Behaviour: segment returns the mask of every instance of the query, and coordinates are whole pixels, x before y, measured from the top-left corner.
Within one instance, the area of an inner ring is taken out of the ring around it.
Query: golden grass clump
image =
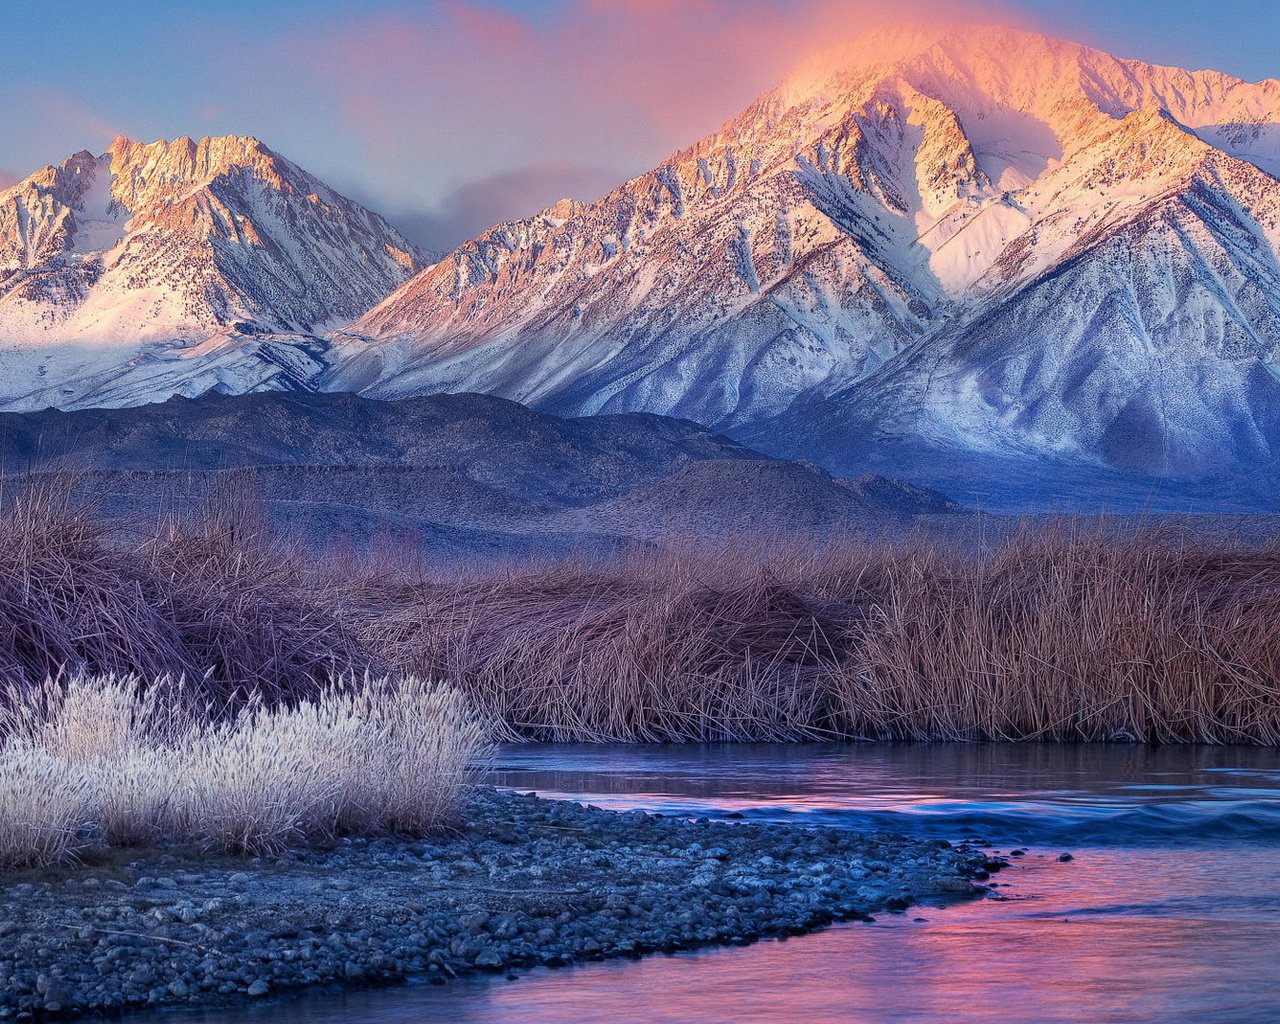
[[[357,688],[332,690],[292,707],[254,706],[231,721],[195,731],[179,748],[186,782],[182,792],[183,833],[214,848],[260,852],[278,849],[295,842],[344,834],[424,834],[455,819],[486,748],[485,731],[457,692],[416,678],[367,680]]]
[[[931,541],[682,548],[639,554],[608,564],[570,562],[430,579],[402,587],[366,625],[366,642],[381,651],[395,670],[448,678],[503,723],[508,738],[593,741],[782,740],[821,739],[1135,741],[1280,743],[1280,546],[1243,546],[1169,530],[1124,528],[1105,523],[1022,530],[986,546],[955,547]]]

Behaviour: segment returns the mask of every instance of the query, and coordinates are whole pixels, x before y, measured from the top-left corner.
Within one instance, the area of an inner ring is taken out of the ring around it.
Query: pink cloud
[[[533,23],[507,11],[464,0],[443,0],[429,15],[391,14],[350,20],[294,34],[277,45],[293,73],[332,94],[355,132],[380,157],[393,160],[417,139],[429,139],[435,147],[467,147],[477,158],[515,156],[509,163],[564,160],[597,164],[614,156],[632,166],[644,154],[655,162],[671,149],[693,141],[779,81],[791,65],[823,47],[850,39],[888,20],[992,15],[1002,9],[983,0],[941,3],[936,0],[790,0],[570,0],[552,20]]]
[[[249,95],[277,97],[277,103],[312,102],[339,150],[356,149],[361,165],[350,185],[364,194],[380,196],[385,209],[435,210],[427,216],[462,223],[440,204],[460,201],[459,189],[469,182],[494,182],[515,169],[557,166],[614,170],[618,180],[643,171],[712,130],[782,79],[790,67],[821,49],[850,40],[890,20],[973,18],[1009,20],[994,0],[608,0],[567,0],[551,12],[525,17],[475,0],[444,0],[421,8],[317,23],[241,49],[231,58],[237,86]],[[530,188],[531,201],[546,189]]]
[[[101,154],[117,133],[116,125],[90,108],[79,99],[50,88],[29,86],[0,96],[0,123],[25,126],[21,134],[22,156],[11,150],[2,155],[9,166],[23,160],[15,171],[0,170],[0,188],[5,188],[42,167],[58,163],[74,152],[87,149]],[[5,143],[12,143],[12,139],[6,136]]]
[[[530,25],[511,12],[482,7],[464,0],[443,0],[441,7],[473,41],[482,41],[489,46],[506,47],[524,46],[536,41],[536,33]]]
[[[47,123],[68,131],[88,141],[108,142],[119,133],[111,122],[95,113],[79,100],[49,89],[32,88],[24,91],[23,103],[30,104],[41,111],[42,118]]]

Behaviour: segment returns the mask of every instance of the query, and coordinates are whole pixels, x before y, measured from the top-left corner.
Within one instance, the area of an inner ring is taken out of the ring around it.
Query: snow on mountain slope
[[[99,159],[84,153],[0,194],[0,346],[0,396],[12,407],[131,404],[210,390],[329,389],[393,398],[445,391],[484,391],[567,414],[640,410],[679,415],[732,430],[756,445],[848,469],[851,449],[879,438],[910,439],[942,452],[1062,459],[1149,473],[1195,474],[1278,459],[1280,428],[1280,82],[1246,83],[1219,73],[1154,66],[1023,31],[983,27],[894,29],[817,56],[714,133],[594,203],[561,202],[537,215],[496,226],[419,272],[407,244],[385,225],[250,139],[117,147]],[[314,335],[345,317],[355,322],[321,340]]]
[[[1148,108],[1128,115],[1027,192],[1027,205],[1041,210],[1036,226],[984,279],[987,294],[870,379],[736,432],[738,437],[777,453],[824,453],[827,465],[847,471],[862,463],[848,456],[854,439],[865,445],[877,437],[909,438],[937,449],[1013,458],[1047,455],[1156,476],[1206,477],[1276,465],[1280,450],[1280,183],[1257,167],[1214,149],[1163,112]],[[1091,195],[1091,201],[1062,205],[1067,195]]]
[[[83,151],[0,192],[0,397],[12,406],[126,404],[214,389],[233,390],[296,386],[318,375],[314,338],[288,337],[266,344],[262,334],[309,335],[348,321],[369,308],[423,265],[420,254],[390,225],[252,138],[226,137],[143,144],[120,138],[100,157]]]
[[[1011,29],[897,29],[815,58],[712,135],[593,204],[564,202],[537,216],[496,227],[422,272],[335,338],[335,363],[322,385],[389,397],[443,390],[482,390],[570,413],[643,409],[734,427],[794,412],[778,426],[798,437],[814,404],[829,398],[842,410],[830,422],[878,416],[965,448],[1072,452],[1086,458],[1193,469],[1224,446],[1248,458],[1271,453],[1279,257],[1280,82],[1245,83],[1216,72],[1193,72],[1119,59],[1093,49]],[[750,433],[754,443],[767,443],[767,427]]]

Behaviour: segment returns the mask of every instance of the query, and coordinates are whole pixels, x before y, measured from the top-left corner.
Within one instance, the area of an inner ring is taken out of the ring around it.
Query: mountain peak
[[[275,173],[291,165],[254,136],[205,136],[197,140],[187,136],[145,143],[118,136],[104,155],[110,158],[113,173],[119,174],[126,167],[135,175],[161,176],[171,185],[176,181],[201,182],[209,181],[236,168],[250,168]]]
[[[899,71],[930,69],[948,75],[970,77],[980,89],[987,74],[1016,75],[1021,68],[1071,65],[1078,62],[1091,52],[1088,47],[1028,30],[992,23],[939,22],[933,23],[907,21],[881,28],[821,51],[796,65],[781,83],[778,93],[794,103],[804,103],[833,89],[838,92],[871,76],[885,76]]]
[[[141,150],[156,153],[166,153],[174,150],[191,151],[201,149],[218,148],[226,150],[246,152],[271,152],[259,138],[249,135],[233,135],[203,136],[198,139],[188,136],[180,136],[173,139],[160,139],[149,143],[133,139],[123,135],[117,135],[107,149],[109,154],[126,153]]]
[[[835,46],[795,66],[775,94],[791,104],[803,104],[832,92],[837,97],[872,80],[898,75],[940,99],[981,97],[1016,108],[1025,114],[1048,115],[1056,104],[1086,99],[1117,117],[1148,104],[1162,105],[1183,123],[1197,129],[1223,114],[1271,115],[1280,110],[1280,80],[1268,79],[1252,84],[1219,71],[1192,71],[1114,56],[1099,49],[1025,29],[989,23],[943,22],[939,24],[908,22],[877,30],[849,42]]]
[[[236,349],[218,351],[220,339],[278,333],[309,334],[356,318],[424,265],[421,254],[383,219],[341,195],[252,136],[187,137],[143,143],[120,136],[100,157],[83,150],[3,192],[0,218],[0,395],[16,397],[40,387],[36,405],[70,405],[79,386],[95,395],[103,393],[102,371],[110,375],[121,362],[170,380],[180,393],[262,386],[264,380],[300,383],[303,375],[319,370],[311,353],[283,356],[272,351],[200,386],[184,380],[178,352],[191,351],[216,361],[236,363]],[[52,364],[61,387],[44,388]]]
[[[874,431],[919,430],[941,444],[1081,452],[1097,460],[1155,464],[1180,444],[1185,467],[1209,450],[1280,450],[1280,429],[1267,426],[1267,402],[1277,402],[1280,355],[1280,89],[1220,74],[1157,66],[1014,27],[944,24],[895,26],[815,57],[715,132],[591,204],[497,226],[413,279],[351,327],[355,355],[326,374],[325,385],[387,398],[445,390],[491,392],[564,414],[649,410],[734,428],[828,402],[832,427],[815,444],[845,445],[852,421]],[[813,439],[800,410],[776,429]],[[1208,379],[1218,390],[1201,401],[1197,383]]]

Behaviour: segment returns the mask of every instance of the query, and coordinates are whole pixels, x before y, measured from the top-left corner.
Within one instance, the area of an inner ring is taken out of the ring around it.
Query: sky
[[[1156,63],[1222,70],[1250,80],[1280,76],[1280,5],[1271,0],[416,0],[113,0],[0,0],[0,188],[83,148],[100,153],[118,133],[144,141],[188,135],[253,134],[343,192],[386,216],[418,244],[446,249],[502,220],[531,214],[563,197],[593,199],[709,132],[778,82],[796,60],[890,18],[951,16],[1014,23]]]

